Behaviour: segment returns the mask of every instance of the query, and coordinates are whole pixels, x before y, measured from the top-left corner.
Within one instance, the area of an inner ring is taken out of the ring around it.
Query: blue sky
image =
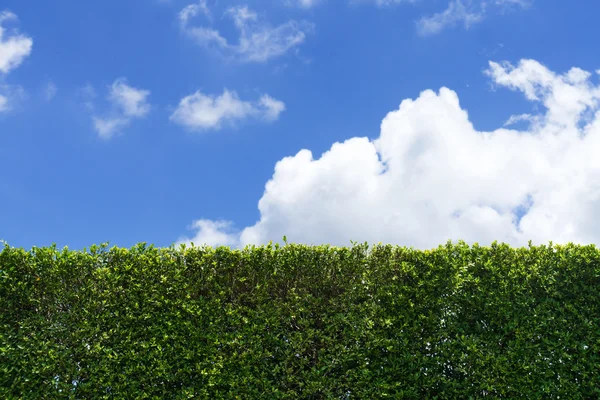
[[[163,246],[183,242],[236,246],[280,241],[285,234],[290,242],[347,245],[353,240],[428,247],[458,239],[485,244],[495,240],[521,245],[528,241],[597,243],[600,231],[592,222],[600,207],[600,165],[594,153],[600,140],[597,38],[600,28],[594,19],[600,12],[600,3],[517,0],[314,1],[108,0],[102,2],[5,0],[0,7],[0,155],[0,238],[19,248],[54,244],[76,249],[102,242],[128,247],[141,241]]]

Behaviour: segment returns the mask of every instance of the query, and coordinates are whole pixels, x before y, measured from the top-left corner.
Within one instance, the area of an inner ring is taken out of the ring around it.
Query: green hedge
[[[158,249],[141,244],[129,249],[103,246],[80,252],[50,248],[17,249],[6,246],[0,254],[0,399],[108,398],[201,399],[466,399],[471,398],[584,399],[600,397],[600,252],[593,246],[533,246],[517,249],[495,243],[488,247],[449,242],[432,251],[421,251],[401,247],[356,245],[351,248],[313,247],[298,245],[251,247],[241,250],[203,247]]]

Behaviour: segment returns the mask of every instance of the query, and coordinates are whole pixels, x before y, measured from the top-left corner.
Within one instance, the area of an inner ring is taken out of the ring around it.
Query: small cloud
[[[185,97],[180,101],[179,105],[170,118],[170,120],[191,130],[202,131],[200,130],[218,129],[225,123],[235,123],[250,118],[261,119],[267,121],[275,121],[285,109],[284,103],[267,95],[263,95],[256,103],[241,100],[235,91],[230,91],[225,88],[223,94],[216,96],[210,96],[198,91],[191,95]]]
[[[7,74],[12,70],[18,67],[26,57],[30,55],[32,49],[33,41],[31,38],[16,32],[12,35],[8,36],[6,33],[6,28],[3,27],[3,23],[10,21],[14,21],[18,20],[16,15],[7,11],[0,12],[0,73]]]
[[[416,24],[418,33],[423,36],[433,35],[439,33],[445,29],[461,23],[467,30],[473,25],[484,20],[487,14],[495,10],[498,12],[504,12],[515,6],[522,8],[526,8],[532,4],[534,0],[485,0],[481,1],[467,0],[451,0],[445,10],[426,17],[419,19]]]
[[[505,7],[512,6],[528,7],[533,4],[534,0],[495,0],[491,2],[491,3],[497,6],[507,6]]]
[[[245,6],[230,7],[225,13],[233,22],[239,33],[238,44],[232,44],[216,29],[206,26],[190,26],[190,20],[202,13],[208,20],[212,20],[210,12],[205,1],[196,4],[187,6],[178,14],[182,29],[186,34],[195,39],[197,43],[204,47],[217,49],[227,56],[233,56],[241,61],[248,62],[264,62],[283,55],[288,51],[304,42],[306,35],[314,30],[314,25],[306,22],[299,22],[292,20],[278,26],[273,27],[261,21],[257,13]]]
[[[56,96],[58,89],[56,85],[52,82],[48,82],[43,88],[42,90],[42,94],[43,98],[47,101],[51,101]]]
[[[85,84],[85,85],[78,89],[79,95],[91,99],[98,97],[95,89],[92,84],[88,83]]]
[[[121,109],[125,117],[143,117],[150,111],[150,106],[145,99],[150,95],[150,91],[137,89],[127,85],[125,79],[121,78],[116,80],[112,85],[109,97],[110,100]]]
[[[299,5],[304,8],[309,8],[315,5],[320,1],[318,0],[298,0]]]
[[[418,33],[424,36],[438,33],[447,27],[452,26],[458,23],[463,23],[467,29],[475,23],[481,21],[483,13],[469,12],[461,0],[453,0],[445,10],[428,17],[422,17],[417,23]]]
[[[104,139],[108,139],[112,137],[115,133],[121,130],[127,126],[129,122],[128,118],[120,117],[108,117],[100,118],[94,116],[93,119],[94,127],[100,137]]]
[[[87,84],[77,89],[77,97],[81,99],[83,105],[89,112],[93,112],[95,108],[94,101],[97,96],[96,92],[93,86],[89,82]]]
[[[21,86],[17,85],[0,84],[0,112],[7,112],[15,108],[15,106],[26,99],[27,95],[25,91]]]
[[[413,3],[419,0],[347,0],[348,3],[352,4],[363,3],[367,3],[374,4],[379,7],[383,7],[387,6],[396,5],[402,3]],[[322,0],[284,0],[284,4],[291,6],[296,6],[307,9],[311,8],[322,2]]]
[[[7,97],[0,94],[0,112],[3,112],[8,110],[8,99]]]
[[[531,121],[533,117],[531,114],[525,113],[526,114],[513,115],[505,122],[503,126],[510,126],[522,121]]]
[[[32,49],[33,41],[30,37],[24,35],[15,30],[9,34],[4,25],[7,22],[18,21],[17,16],[10,12],[4,11],[0,13],[0,79],[11,71],[20,66],[25,58],[30,55]],[[15,94],[19,95],[23,95],[23,89],[18,86],[3,85],[0,88],[0,112],[4,112],[10,109],[10,104]]]
[[[198,246],[206,245],[211,246],[234,246],[238,241],[236,232],[232,232],[232,223],[229,221],[213,221],[204,219],[193,221],[191,227],[189,228],[197,231],[193,239],[186,237],[182,237],[177,241],[176,245],[185,244],[192,242]]]
[[[190,4],[180,11],[179,16],[180,23],[185,27],[188,23],[190,19],[197,16],[198,14],[202,14],[209,19],[213,19],[210,11],[205,0],[200,0],[198,4]]]
[[[499,43],[490,50],[487,48],[482,49],[478,54],[482,55],[489,59],[496,55],[496,54],[504,48],[504,44],[503,43]]]
[[[418,0],[374,0],[374,3],[378,6],[387,6],[394,5],[402,3],[413,3]]]
[[[348,3],[353,4],[369,4],[374,5],[378,7],[385,7],[397,5],[405,3],[409,3],[411,4],[417,2],[421,0],[347,0]]]
[[[311,8],[321,1],[322,0],[285,0],[285,4],[289,6],[298,6],[306,9]]]
[[[600,115],[594,115],[598,109],[600,98],[600,88],[593,86],[590,81],[591,73],[578,68],[571,68],[566,74],[558,75],[551,71],[544,65],[534,60],[522,60],[517,67],[507,62],[499,63],[489,61],[489,68],[484,72],[499,86],[522,92],[527,99],[534,102],[542,103],[549,111],[543,116],[547,124],[561,128],[571,126],[575,126],[591,113],[597,119]]]
[[[108,99],[110,101],[112,109],[109,115],[101,117],[95,115],[92,117],[95,129],[100,137],[104,139],[109,139],[129,125],[133,119],[146,117],[150,110],[150,106],[147,101],[150,91],[139,89],[129,86],[123,77],[114,81],[110,88]],[[89,99],[85,104],[90,111],[94,109],[91,99],[96,97],[95,91],[91,85],[87,85],[82,90],[83,95]]]
[[[272,121],[276,120],[279,116],[285,109],[285,104],[281,101],[275,99],[268,95],[263,95],[258,103],[262,106],[265,119]]]
[[[383,7],[395,5],[402,3],[414,3],[420,0],[347,0],[348,3],[353,4],[365,3],[370,4],[374,4],[379,7]],[[284,0],[284,4],[288,6],[296,6],[302,8],[308,9],[313,7],[322,2],[322,0]]]
[[[530,114],[526,113],[523,114],[515,115],[510,116],[509,118],[504,124],[505,127],[517,124],[517,123],[525,121],[526,122],[534,122],[536,119],[536,117]]]

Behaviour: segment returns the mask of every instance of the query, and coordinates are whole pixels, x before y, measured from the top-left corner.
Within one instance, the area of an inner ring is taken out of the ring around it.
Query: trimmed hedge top
[[[0,398],[12,398],[277,399],[466,399],[471,398],[584,399],[600,397],[600,251],[594,246],[531,246],[517,249],[495,242],[489,247],[450,242],[434,250],[422,251],[400,247],[356,245],[351,248],[298,245],[251,247],[241,250],[205,247],[157,248],[140,244],[130,249],[102,246],[81,252],[48,248],[19,249],[6,246],[0,254]]]

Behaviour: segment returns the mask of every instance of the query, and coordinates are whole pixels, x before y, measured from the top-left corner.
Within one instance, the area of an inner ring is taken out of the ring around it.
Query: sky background
[[[104,242],[129,247],[141,241],[163,247],[182,242],[238,247],[287,240],[294,243],[350,245],[350,240],[431,248],[452,239],[487,245],[494,240],[516,245],[548,243],[600,243],[600,173],[599,54],[598,49],[600,3],[592,1],[524,0],[334,0],[244,1],[142,0],[87,2],[72,0],[3,0],[0,6],[0,214],[0,238],[17,247],[57,245],[77,249]]]

